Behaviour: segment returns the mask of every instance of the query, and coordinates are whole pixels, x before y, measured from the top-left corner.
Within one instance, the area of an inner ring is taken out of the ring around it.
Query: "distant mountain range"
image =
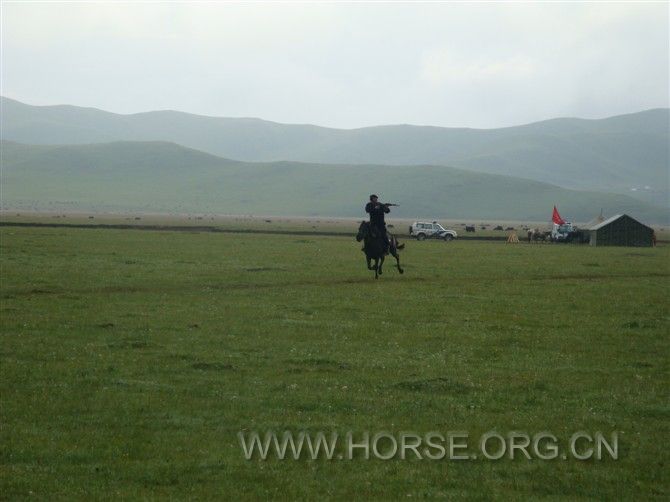
[[[32,106],[2,97],[2,139],[31,144],[81,144],[120,141],[168,141],[223,157],[252,162],[287,160],[311,163],[413,165],[445,165],[483,173],[500,174],[548,183],[567,188],[625,194],[653,204],[669,207],[669,177],[670,109],[656,109],[598,120],[562,118],[515,127],[488,130],[396,125],[344,130],[305,125],[286,125],[256,119],[207,117],[172,111],[161,111],[124,115],[73,106]]]
[[[499,175],[480,173],[442,166],[326,165],[294,162],[250,163],[222,158],[168,142],[116,142],[100,144],[59,146],[29,145],[2,141],[2,208],[66,211],[70,210],[229,214],[340,216],[346,217],[363,216],[363,206],[370,191],[379,191],[385,200],[402,204],[392,212],[398,218],[423,218],[502,219],[536,221],[548,221],[553,204],[557,204],[563,216],[574,221],[588,221],[603,209],[606,215],[626,212],[646,222],[666,222],[667,211],[623,195],[569,190],[541,182]]]

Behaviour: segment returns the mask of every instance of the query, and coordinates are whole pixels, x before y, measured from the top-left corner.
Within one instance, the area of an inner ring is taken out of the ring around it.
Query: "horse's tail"
[[[390,240],[391,246],[393,249],[400,250],[404,249],[405,245],[399,243],[397,238],[393,235],[392,235]]]

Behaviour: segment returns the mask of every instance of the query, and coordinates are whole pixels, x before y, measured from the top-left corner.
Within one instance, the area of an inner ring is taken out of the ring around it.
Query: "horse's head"
[[[359,242],[363,240],[367,235],[369,231],[369,223],[365,221],[362,221],[359,227],[358,232],[356,236],[356,241]]]

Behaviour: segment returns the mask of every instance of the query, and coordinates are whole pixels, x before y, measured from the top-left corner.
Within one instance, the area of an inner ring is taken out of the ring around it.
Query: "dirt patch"
[[[120,340],[122,341],[115,342],[108,344],[108,347],[114,349],[144,349],[149,347],[149,343],[145,341],[141,340]]]
[[[430,379],[407,381],[403,381],[396,383],[393,387],[398,389],[415,392],[436,392],[452,394],[467,394],[473,390],[473,386],[443,377],[437,377],[439,378]]]
[[[233,370],[234,366],[230,364],[219,363],[217,362],[211,363],[203,362],[199,362],[191,365],[193,369],[204,371],[218,371]]]
[[[289,373],[300,373],[322,371],[326,372],[331,371],[347,370],[352,367],[347,363],[323,358],[318,358],[316,359],[292,360],[288,361],[288,363],[293,366],[286,371]]]

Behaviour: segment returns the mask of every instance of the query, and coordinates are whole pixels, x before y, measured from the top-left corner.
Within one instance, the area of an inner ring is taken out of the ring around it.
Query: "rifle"
[[[399,206],[399,204],[391,203],[382,203],[383,206]]]

